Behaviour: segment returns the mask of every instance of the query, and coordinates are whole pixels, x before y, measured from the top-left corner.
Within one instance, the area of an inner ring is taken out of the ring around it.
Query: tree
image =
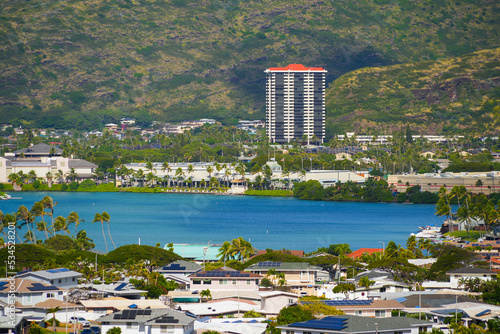
[[[346,299],[349,299],[349,293],[356,290],[354,284],[348,283],[341,283],[334,287],[332,291],[335,293],[342,293],[344,294]]]
[[[52,322],[53,328],[53,332],[56,332],[56,322],[55,313],[56,313],[61,310],[63,310],[59,307],[54,307],[56,308],[49,308],[46,312],[46,314],[51,314],[53,315]]]
[[[103,212],[101,215],[103,221],[107,222],[108,236],[109,234],[110,239],[112,242],[114,248],[116,249],[116,247],[110,233],[110,224],[109,226],[110,221],[110,217],[108,213],[107,212]]]
[[[364,276],[362,277],[361,277],[358,283],[358,286],[361,287],[366,288],[364,289],[368,290],[369,287],[375,284],[375,282],[370,280],[368,277]],[[368,295],[368,291],[367,290],[367,295]]]
[[[25,206],[21,205],[18,209],[17,213],[16,214],[16,221],[22,221],[24,222],[19,225],[19,229],[20,228],[25,225],[27,226],[28,230],[27,236],[28,235],[29,236],[28,240],[32,242],[36,243],[36,237],[34,233],[33,226],[34,219],[32,215]]]
[[[66,219],[68,223],[68,225],[71,224],[75,224],[75,239],[78,234],[78,230],[77,229],[78,225],[82,222],[85,222],[85,220],[79,218],[79,214],[73,211],[70,213]]]
[[[122,332],[120,327],[113,327],[107,331],[106,334],[121,334]]]
[[[107,243],[104,231],[104,219],[103,219],[101,214],[97,213],[96,213],[93,221],[92,222],[92,223],[97,222],[101,222],[102,228],[102,232],[105,244],[106,252],[107,254],[108,252],[108,250]]]
[[[232,252],[232,246],[230,242],[229,241],[225,241],[219,250],[218,256],[220,260],[225,262],[225,261],[233,259]]]
[[[211,300],[212,298],[212,297],[211,293],[209,289],[205,289],[200,292],[200,301],[201,303],[201,298],[206,298],[207,300]]]

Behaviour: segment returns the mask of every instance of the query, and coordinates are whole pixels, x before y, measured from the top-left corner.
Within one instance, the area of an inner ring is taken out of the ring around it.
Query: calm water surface
[[[307,201],[290,198],[172,194],[26,192],[12,192],[13,199],[0,202],[0,210],[4,213],[15,212],[20,205],[24,205],[30,209],[34,202],[48,195],[58,202],[55,208],[55,215],[67,216],[70,211],[76,211],[85,222],[80,224],[78,228],[86,230],[88,236],[94,240],[97,249],[101,250],[105,249],[100,223],[91,223],[96,213],[108,212],[111,217],[110,225],[111,233],[116,246],[138,243],[152,245],[170,243],[220,243],[240,236],[252,243],[257,249],[296,249],[310,251],[334,243],[349,243],[353,249],[364,247],[382,247],[381,241],[387,242],[392,240],[399,244],[404,244],[410,233],[418,231],[418,226],[433,224],[441,224],[442,219],[434,215],[434,205],[413,205],[370,203],[332,202]],[[19,232],[23,236],[28,229],[24,229]],[[74,233],[74,227],[70,226],[71,232]],[[112,244],[108,238],[108,247]],[[43,237],[43,231],[38,234]]]

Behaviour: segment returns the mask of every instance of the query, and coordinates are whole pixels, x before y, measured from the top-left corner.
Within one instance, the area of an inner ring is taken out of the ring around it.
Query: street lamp
[[[383,244],[383,254],[385,257],[385,242],[384,241],[380,241],[378,242]]]

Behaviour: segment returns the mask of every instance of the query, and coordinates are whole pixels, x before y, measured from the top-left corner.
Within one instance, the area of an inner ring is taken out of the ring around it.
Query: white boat
[[[0,193],[0,200],[6,200],[11,199],[11,196],[8,194],[4,193]]]
[[[414,233],[410,234],[416,237],[416,238],[437,239],[442,238],[443,236],[440,231],[441,229],[440,227],[432,226],[426,226],[425,228],[423,227],[419,227],[420,230],[421,231],[415,234]]]

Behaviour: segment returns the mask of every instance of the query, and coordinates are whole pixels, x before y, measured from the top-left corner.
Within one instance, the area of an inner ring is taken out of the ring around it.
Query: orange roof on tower
[[[294,71],[324,71],[326,70],[320,67],[305,67],[304,65],[300,64],[291,64],[286,67],[272,67],[267,70],[274,71],[289,71],[287,70]]]

